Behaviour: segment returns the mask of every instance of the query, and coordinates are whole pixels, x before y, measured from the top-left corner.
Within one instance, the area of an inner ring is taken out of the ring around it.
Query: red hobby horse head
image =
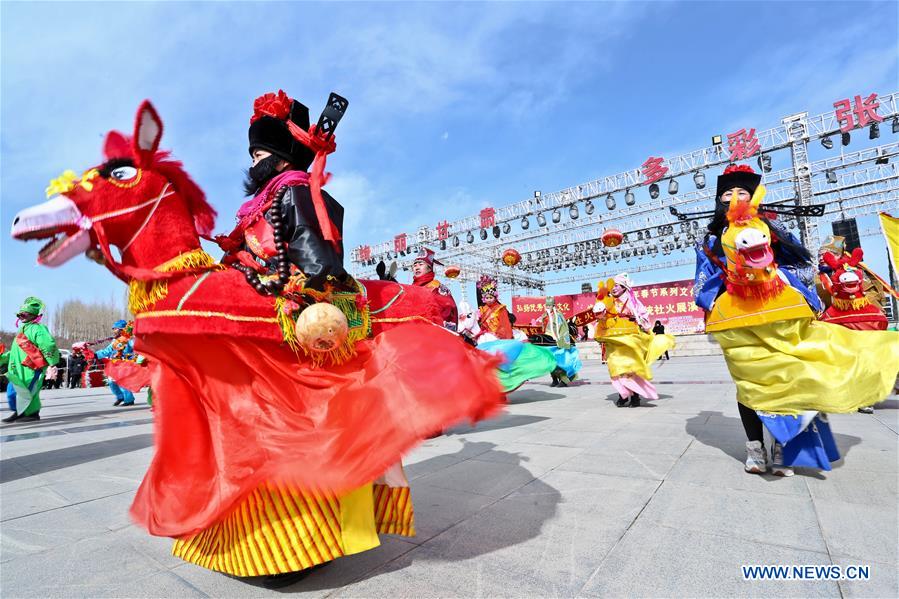
[[[826,252],[821,259],[834,271],[829,275],[833,285],[832,290],[833,295],[842,299],[852,299],[859,298],[864,296],[862,271],[858,267],[863,258],[863,252],[861,248],[855,248],[850,255],[838,257],[830,252]]]
[[[38,263],[49,266],[58,266],[81,252],[99,249],[111,270],[122,278],[130,278],[123,273],[129,269],[151,269],[183,253],[200,247],[198,235],[209,235],[214,225],[215,212],[207,202],[203,193],[182,168],[181,163],[169,159],[168,153],[157,151],[163,130],[162,122],[150,101],[144,101],[137,112],[133,134],[130,138],[116,131],[108,132],[103,149],[105,162],[87,170],[80,176],[69,170],[53,181],[46,191],[50,201],[22,210],[13,220],[12,237],[22,240],[51,238],[38,254]],[[121,253],[121,265],[109,253],[110,246],[116,246]]]

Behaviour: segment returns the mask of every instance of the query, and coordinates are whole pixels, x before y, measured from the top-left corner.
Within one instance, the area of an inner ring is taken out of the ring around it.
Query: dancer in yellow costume
[[[652,333],[647,310],[632,291],[632,286],[628,273],[622,273],[604,283],[600,283],[594,310],[598,317],[594,339],[605,344],[607,362],[613,386],[619,395],[616,406],[638,407],[642,397],[649,399],[658,399],[658,394],[651,381],[653,377],[651,366],[660,356],[675,346],[674,336],[668,335],[657,335]]]
[[[759,175],[743,167],[729,167],[718,181],[719,205],[703,246],[697,250],[696,303],[706,310],[706,329],[720,343],[730,372],[736,384],[740,413],[748,437],[746,471],[753,473],[767,472],[768,456],[764,446],[762,422],[774,438],[772,473],[792,476],[791,465],[809,466],[827,470],[839,456],[824,413],[848,413],[885,399],[892,388],[899,368],[899,334],[879,331],[854,331],[815,319],[822,306],[813,290],[813,279],[803,280],[805,270],[812,270],[810,254],[788,233],[759,216],[759,207],[766,192]],[[793,267],[780,268],[776,259],[778,254]]]

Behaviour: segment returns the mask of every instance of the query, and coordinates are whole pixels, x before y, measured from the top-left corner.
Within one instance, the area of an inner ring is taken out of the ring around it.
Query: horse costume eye
[[[118,181],[127,181],[134,178],[138,173],[137,169],[131,166],[121,166],[112,170],[109,177]]]

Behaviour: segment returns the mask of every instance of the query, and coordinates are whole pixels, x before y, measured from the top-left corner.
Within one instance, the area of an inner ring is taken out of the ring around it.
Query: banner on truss
[[[633,291],[646,307],[652,322],[659,319],[666,328],[666,333],[677,335],[704,333],[704,312],[694,304],[692,290],[693,283],[692,279],[636,286]],[[545,296],[512,296],[512,310],[516,318],[516,325],[528,325],[541,316],[545,308]],[[595,293],[579,293],[581,294],[553,295],[556,305],[567,319],[594,307]]]

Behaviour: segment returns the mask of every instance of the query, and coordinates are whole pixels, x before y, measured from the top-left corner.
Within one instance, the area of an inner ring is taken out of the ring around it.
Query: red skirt
[[[476,421],[495,413],[506,401],[495,372],[500,360],[468,346],[458,337],[434,325],[413,323],[393,328],[357,345],[357,357],[338,367],[314,368],[282,344],[250,338],[212,337],[155,333],[139,337],[137,350],[149,360],[153,392],[159,396],[155,421],[156,453],[131,507],[132,518],[154,535],[177,537],[194,534],[222,520],[233,506],[265,481],[279,481],[305,488],[344,493],[377,478],[419,442],[439,430],[463,421]]]

